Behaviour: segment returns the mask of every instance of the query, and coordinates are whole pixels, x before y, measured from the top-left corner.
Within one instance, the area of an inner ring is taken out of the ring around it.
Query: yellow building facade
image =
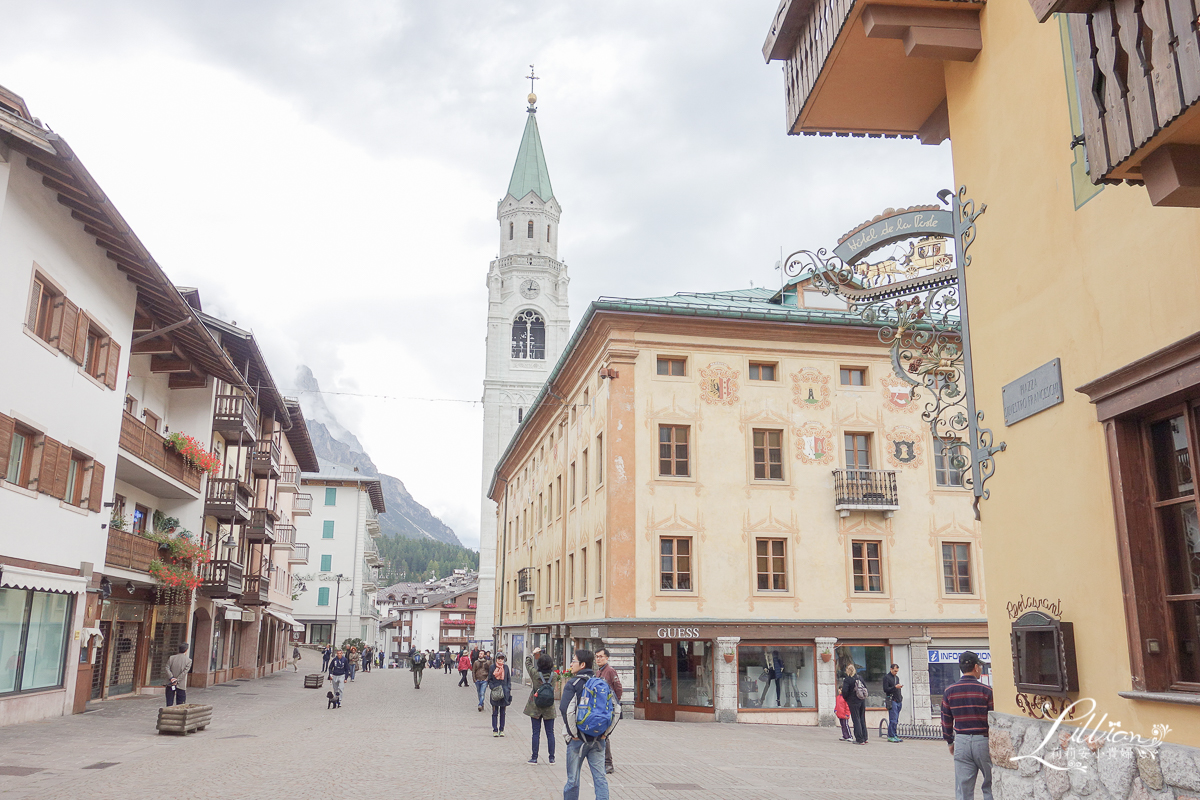
[[[982,508],[987,554],[988,616],[996,668],[991,744],[1002,797],[1047,789],[1058,798],[1071,757],[1114,798],[1159,791],[1194,792],[1200,730],[1200,546],[1191,466],[1197,444],[1198,353],[1200,216],[1198,212],[1200,52],[1193,5],[1179,2],[1020,2],[789,2],[781,3],[763,50],[766,58],[783,63],[789,134],[911,136],[932,144],[950,138],[956,183],[987,210],[979,219],[967,274],[976,399],[1006,451],[999,455]],[[1090,747],[1055,746],[1039,751],[1044,733],[1065,708],[1067,726],[1123,730],[1153,742],[1145,755],[1131,754],[1128,741],[1097,736]],[[1037,369],[1058,359],[1061,402],[1033,403],[1039,413],[1016,419],[1011,395]],[[1042,622],[1047,647],[1040,677],[1034,668],[1030,622]],[[1039,752],[1049,765],[1010,761],[1012,755]]]
[[[608,646],[623,677],[626,713],[651,719],[833,725],[834,683],[850,662],[867,676],[870,726],[884,717],[881,679],[892,662],[900,665],[906,700],[902,723],[928,723],[945,681],[958,678],[948,665],[964,647],[988,653],[982,539],[959,471],[937,450],[906,385],[895,379],[877,328],[864,324],[835,299],[795,284],[780,292],[758,289],[642,300],[593,302],[541,394],[528,411],[496,470],[490,496],[497,502],[497,623],[500,644],[518,664],[538,645],[562,667],[574,648]]]

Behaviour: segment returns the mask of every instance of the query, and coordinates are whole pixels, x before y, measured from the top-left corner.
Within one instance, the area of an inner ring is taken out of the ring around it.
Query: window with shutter
[[[33,284],[29,300],[25,325],[31,330],[36,332],[39,314],[45,289],[44,285],[40,280],[35,278]]]
[[[10,440],[9,457],[5,478],[8,482],[23,488],[29,488],[33,477],[35,446],[40,435],[35,431],[15,422]]]
[[[97,375],[109,389],[115,390],[117,385],[117,379],[120,363],[120,345],[111,338],[107,340],[106,346],[102,346],[100,352],[105,358],[103,369],[103,377]]]
[[[91,476],[89,492],[87,502],[87,507],[94,512],[100,512],[102,507],[103,485],[105,472],[105,468],[99,461],[92,461]]]
[[[62,300],[66,300],[40,275],[35,277],[27,312],[26,326],[39,338],[52,343],[57,340],[58,327],[61,323]]]
[[[74,452],[71,448],[62,444],[55,472],[54,488],[51,494],[73,505],[79,505],[79,497],[82,493],[78,462],[83,456]]]

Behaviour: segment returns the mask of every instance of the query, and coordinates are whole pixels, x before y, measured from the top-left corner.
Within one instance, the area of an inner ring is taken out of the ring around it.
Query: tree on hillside
[[[423,581],[447,576],[455,569],[479,570],[479,553],[459,545],[444,543],[429,539],[414,539],[384,536],[378,543],[381,558],[384,563],[380,570],[380,584],[386,585],[402,581]]]

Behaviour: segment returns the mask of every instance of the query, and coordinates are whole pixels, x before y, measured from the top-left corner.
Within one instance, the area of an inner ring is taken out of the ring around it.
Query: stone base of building
[[[1200,800],[1200,749],[1165,743],[1140,752],[1128,742],[1089,742],[1080,728],[1063,724],[1054,731],[1055,720],[1037,720],[995,712],[989,714],[989,741],[993,772],[993,795],[996,800],[1071,800],[1083,797],[1101,797],[1107,800]],[[1012,757],[1033,754],[1044,760],[1050,767],[1030,757],[1013,762]]]

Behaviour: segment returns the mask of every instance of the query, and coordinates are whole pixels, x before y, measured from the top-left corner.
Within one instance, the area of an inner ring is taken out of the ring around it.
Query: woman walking
[[[471,661],[464,652],[458,659],[457,667],[460,675],[460,680],[457,686],[465,687],[469,687],[468,674],[471,668]]]
[[[506,707],[511,703],[511,671],[507,664],[505,655],[501,653],[496,655],[495,664],[488,677],[489,696],[492,707],[492,717],[493,737],[504,737],[505,717]]]
[[[543,726],[545,731],[549,763],[555,764],[555,751],[554,720],[556,716],[553,682],[553,660],[549,655],[541,653],[540,648],[535,648],[531,656],[526,657],[526,670],[531,682],[532,688],[523,713],[532,719],[532,755],[528,763],[538,764],[540,737]]]
[[[356,646],[352,646],[348,657],[349,663],[349,675],[348,680],[352,683],[355,679],[355,675],[361,660],[361,656],[358,651]]]
[[[867,691],[864,683],[857,675],[856,665],[848,664],[845,669],[846,675],[842,683],[841,694],[849,707],[854,731],[855,743],[863,745],[868,744],[868,735],[865,717],[866,695]]]

